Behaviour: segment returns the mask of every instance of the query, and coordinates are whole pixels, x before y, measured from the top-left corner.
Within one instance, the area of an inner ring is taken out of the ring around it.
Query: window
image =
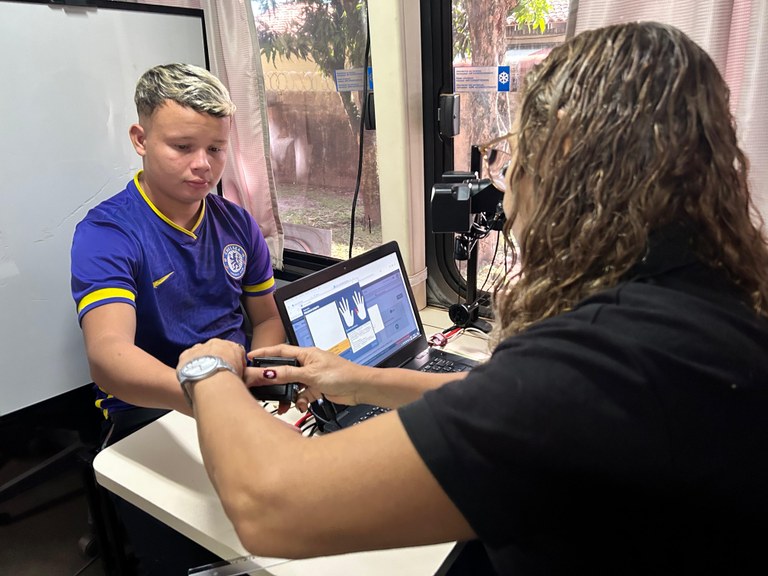
[[[445,171],[478,172],[481,178],[487,177],[478,165],[471,164],[471,148],[508,133],[515,117],[518,91],[525,73],[548,54],[552,47],[564,41],[568,22],[569,0],[532,1],[515,3],[501,3],[490,0],[454,0],[436,3],[422,1],[423,43],[430,42],[437,48],[431,54],[434,73],[428,76],[425,70],[425,96],[436,91],[460,94],[460,132],[451,138],[436,134],[437,127],[425,123],[425,152],[431,169],[425,178],[441,183]],[[439,234],[430,245],[431,300],[436,303],[449,304],[472,298],[475,287],[479,294],[492,288],[496,277],[508,268],[503,236],[496,230],[488,233],[476,246],[476,276],[467,284],[467,247],[474,244],[474,239],[460,235]],[[489,301],[487,296],[480,301],[482,315],[490,315]],[[478,74],[489,81],[482,87],[477,79]],[[434,118],[434,113],[425,112],[425,118]]]
[[[504,3],[487,0],[422,0],[422,48],[424,52],[425,184],[427,202],[432,184],[439,181],[447,170],[470,170],[470,147],[487,141],[508,131],[515,116],[515,94],[526,71],[558,43],[583,30],[631,20],[656,20],[678,27],[708,52],[720,69],[731,89],[731,108],[736,120],[740,144],[750,160],[750,184],[753,200],[765,219],[768,208],[768,181],[765,107],[768,103],[763,87],[768,69],[768,49],[762,39],[768,31],[764,2],[760,0],[678,0],[662,3],[639,0],[520,0]],[[430,280],[430,302],[440,304],[452,304],[466,296],[466,262],[455,258],[453,234],[432,234],[428,215],[427,245]],[[463,90],[454,86],[454,74],[470,68],[509,66],[509,92]],[[439,103],[438,94],[452,92],[461,93],[461,132],[453,138],[441,137],[434,121]],[[491,289],[493,276],[504,267],[503,243],[496,249],[496,235],[492,234],[479,246],[478,288]],[[491,310],[485,306],[481,311],[487,315]]]
[[[569,0],[549,0],[545,2],[520,2],[515,9],[513,3],[500,3],[489,0],[452,0],[452,58],[454,77],[454,91],[461,96],[460,132],[454,139],[454,170],[469,171],[474,167],[470,165],[471,147],[485,143],[510,132],[517,108],[517,96],[526,72],[546,56],[554,46],[565,41],[568,15]],[[507,265],[505,254],[505,241],[499,232],[491,232],[477,244],[477,289],[491,290],[496,276],[505,272]],[[462,80],[467,72],[487,67],[493,70],[494,83],[491,88],[477,88]],[[463,277],[467,279],[467,260],[456,259]],[[463,257],[463,247],[458,247],[453,255]],[[478,166],[481,178],[491,177]]]
[[[279,214],[284,230],[286,249],[339,258],[349,257],[350,227],[354,207],[354,233],[352,255],[357,254],[382,242],[375,130],[362,131],[362,166],[360,162],[361,115],[364,96],[367,11],[364,4],[339,0],[307,0],[303,2],[278,2],[271,0],[252,0],[256,29],[260,42],[268,111],[271,159],[277,194]]]

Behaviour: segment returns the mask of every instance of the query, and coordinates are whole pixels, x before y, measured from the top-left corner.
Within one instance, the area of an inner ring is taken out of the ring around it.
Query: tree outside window
[[[362,172],[358,171],[359,165],[363,90],[337,90],[334,80],[337,71],[364,70],[367,33],[365,3],[354,0],[252,0],[264,71],[268,111],[271,154],[281,220],[285,227],[286,248],[343,258],[349,255],[350,227],[353,209],[355,214],[353,255],[381,243],[381,218],[376,153],[375,131],[365,130],[362,139]],[[355,200],[359,179],[359,194]]]

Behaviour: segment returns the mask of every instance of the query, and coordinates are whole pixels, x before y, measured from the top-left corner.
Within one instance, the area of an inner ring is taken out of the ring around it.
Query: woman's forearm
[[[400,368],[386,368],[382,369],[373,369],[366,373],[367,381],[362,384],[356,397],[359,403],[370,404],[390,408],[397,408],[416,400],[429,390],[438,388],[448,382],[465,378],[466,373],[429,373]]]

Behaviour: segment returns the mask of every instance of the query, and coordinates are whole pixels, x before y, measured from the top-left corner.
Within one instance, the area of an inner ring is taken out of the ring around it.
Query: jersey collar
[[[162,213],[152,202],[143,189],[140,183],[140,176],[143,172],[143,170],[139,170],[135,175],[133,180],[136,187],[143,199],[155,214],[166,223],[175,229],[197,240],[197,235],[194,233],[199,227],[204,217],[206,209],[206,199],[203,198],[201,211],[199,217],[190,231],[176,224]]]

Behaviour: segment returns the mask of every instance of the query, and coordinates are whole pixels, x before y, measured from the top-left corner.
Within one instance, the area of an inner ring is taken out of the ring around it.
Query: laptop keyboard
[[[391,409],[372,405],[362,404],[351,406],[336,406],[337,412],[332,412],[323,411],[322,415],[317,413],[318,409],[314,408],[313,410],[321,432],[326,433],[353,426],[359,423],[389,411]]]
[[[327,433],[343,428],[349,427],[389,411],[390,409],[372,405],[358,405],[352,406],[340,407],[339,411],[332,416],[327,414],[321,421],[320,428],[322,432]],[[472,368],[471,366],[460,362],[455,362],[449,359],[438,357],[431,359],[428,363],[421,367],[419,371],[435,373],[455,373],[468,371]]]
[[[426,364],[419,369],[423,372],[440,373],[451,373],[468,371],[471,367],[465,364],[460,363],[456,363],[451,360],[442,358],[433,358]]]
[[[390,411],[390,409],[377,406],[371,406],[362,414],[358,415],[355,424],[359,423],[363,421],[384,413]]]

